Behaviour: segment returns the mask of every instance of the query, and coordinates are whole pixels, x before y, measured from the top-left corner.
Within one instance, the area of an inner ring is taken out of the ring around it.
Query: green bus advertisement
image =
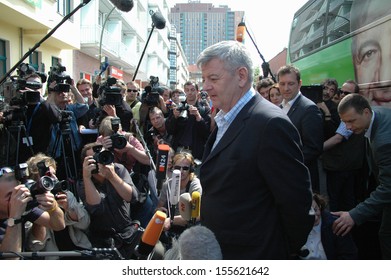
[[[294,65],[301,70],[303,85],[321,84],[326,78],[335,78],[341,86],[347,80],[354,80],[360,85],[360,93],[367,97],[373,105],[377,105],[391,107],[391,0],[310,0],[295,13],[291,28],[287,59],[287,63]]]

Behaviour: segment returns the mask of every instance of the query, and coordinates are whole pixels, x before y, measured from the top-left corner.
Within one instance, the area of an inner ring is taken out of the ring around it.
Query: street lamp
[[[111,14],[115,9],[116,7],[114,6],[107,15],[102,26],[101,35],[100,35],[99,52],[99,59],[100,65],[102,62],[102,47],[103,35],[105,30],[105,26]],[[98,74],[101,75],[105,69],[101,69],[101,72]]]

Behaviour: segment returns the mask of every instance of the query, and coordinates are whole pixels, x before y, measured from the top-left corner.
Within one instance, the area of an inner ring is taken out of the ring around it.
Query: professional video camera
[[[114,154],[108,150],[102,150],[103,148],[102,144],[97,146],[94,146],[93,149],[94,153],[93,158],[96,162],[96,169],[93,170],[92,173],[98,173],[98,163],[100,163],[104,165],[106,165],[110,164],[114,162]]]
[[[57,66],[55,66],[51,67],[49,73],[48,83],[49,87],[50,85],[54,80],[56,83],[55,87],[52,90],[56,92],[69,92],[70,88],[70,84],[72,83],[72,79],[66,72],[66,67],[61,65],[59,62]]]
[[[11,76],[9,82],[5,83],[4,90],[3,94],[5,102],[11,105],[18,105],[23,104],[32,103],[37,100],[35,103],[39,102],[41,96],[36,94],[36,90],[42,88],[42,84],[46,82],[47,78],[46,74],[35,70],[32,66],[26,63],[21,63],[17,68],[17,76]],[[26,78],[30,75],[35,73],[40,76],[42,83],[37,82],[26,81]],[[31,91],[25,94],[23,92],[27,88],[31,90]]]
[[[110,77],[110,75],[106,80],[106,81],[101,84],[98,89],[99,101],[100,106],[109,105],[117,105],[115,106],[121,105],[122,101],[122,99],[121,88],[116,86],[118,80],[114,77]]]
[[[116,117],[115,117],[111,119],[111,123],[112,129],[114,132],[110,137],[112,141],[112,149],[116,148],[117,149],[122,149],[126,147],[127,141],[126,137],[123,135],[118,133],[119,127],[121,122],[120,118]]]
[[[70,132],[71,130],[70,123],[72,119],[72,111],[60,110],[59,119],[60,130],[63,132]]]
[[[142,101],[142,103],[144,103],[150,107],[156,106],[159,104],[160,94],[162,90],[159,86],[159,78],[154,76],[150,76],[150,83],[149,85],[145,87],[145,92],[144,97]]]
[[[26,81],[26,78],[30,75],[34,73],[40,76],[42,82],[46,82],[46,74],[36,71],[33,67],[25,63],[21,63],[17,69],[17,76],[12,76],[10,82],[5,83],[3,94],[4,102],[10,106],[4,112],[4,122],[7,126],[8,123],[17,123],[24,122],[25,118],[25,114],[27,109],[27,104],[34,104],[39,103],[41,98],[40,93],[38,89],[42,88],[42,83],[36,82]]]

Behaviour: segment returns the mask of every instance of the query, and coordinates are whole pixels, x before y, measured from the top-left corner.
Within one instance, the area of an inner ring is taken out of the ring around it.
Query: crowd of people
[[[251,56],[245,46],[235,41],[223,41],[207,48],[200,54],[197,64],[202,73],[202,90],[195,81],[185,82],[183,90],[150,84],[142,91],[138,83],[98,77],[95,81],[69,79],[65,84],[49,75],[45,92],[41,77],[33,72],[23,79],[41,86],[38,90],[27,88],[20,90],[26,104],[23,119],[15,121],[15,108],[10,107],[0,114],[3,131],[13,141],[8,147],[10,155],[0,169],[0,252],[15,252],[9,258],[20,258],[19,252],[42,252],[41,258],[49,259],[86,258],[80,254],[69,256],[60,252],[83,252],[97,248],[112,248],[123,259],[138,258],[136,247],[157,210],[166,213],[160,238],[152,245],[163,249],[153,256],[165,259],[188,259],[193,241],[213,237],[211,259],[391,259],[390,205],[389,200],[391,109],[371,107],[354,80],[347,80],[340,89],[336,80],[330,77],[322,85],[322,101],[315,102],[300,92],[302,84],[300,70],[291,65],[282,66],[277,73],[277,81],[267,77],[255,83]],[[198,214],[194,209],[195,193],[202,197]],[[26,97],[37,90],[41,96],[32,100]],[[166,155],[162,155],[161,145],[170,147]],[[324,171],[326,188],[321,187],[322,175]],[[174,194],[174,182],[178,184],[179,192]],[[167,157],[163,170],[159,161]],[[16,133],[11,127],[16,126],[23,128]],[[43,252],[58,252],[48,256]]]

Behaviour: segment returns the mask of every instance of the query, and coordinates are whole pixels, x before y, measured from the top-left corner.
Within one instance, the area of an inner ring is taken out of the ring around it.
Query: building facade
[[[169,54],[172,43],[170,42],[171,26],[168,20],[169,9],[166,0],[133,1],[134,5],[131,11],[127,12],[120,11],[108,0],[93,0],[89,1],[69,0],[0,0],[0,78],[9,80],[9,76],[16,75],[15,71],[6,75],[18,62],[22,58],[27,55],[23,62],[28,63],[37,70],[46,73],[59,62],[65,67],[68,74],[76,80],[80,78],[86,78],[93,81],[97,74],[111,75],[126,81],[135,80],[142,86],[148,83],[150,76],[158,76],[161,83],[166,85],[180,83],[178,79],[171,81],[170,71],[172,67]],[[187,76],[182,66],[188,62],[184,58],[181,62],[182,67],[175,66],[181,73],[176,74],[180,77]],[[159,16],[157,20],[165,20],[165,25],[162,29],[161,22],[155,22],[154,13]],[[176,44],[180,41],[175,40]]]

